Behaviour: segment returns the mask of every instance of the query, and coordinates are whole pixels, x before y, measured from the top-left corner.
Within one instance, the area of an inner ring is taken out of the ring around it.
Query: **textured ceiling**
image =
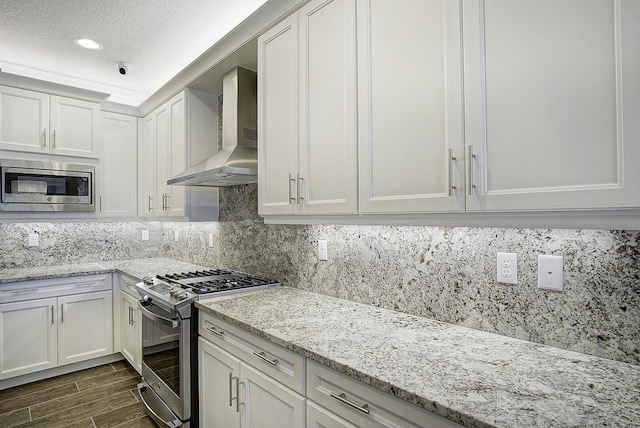
[[[263,4],[267,0],[0,0],[0,69],[5,72],[111,94],[109,101],[137,106],[188,65]],[[73,41],[78,37],[87,37],[104,44],[104,50],[92,51],[78,47]],[[124,77],[116,69],[119,62],[129,63],[129,72]]]

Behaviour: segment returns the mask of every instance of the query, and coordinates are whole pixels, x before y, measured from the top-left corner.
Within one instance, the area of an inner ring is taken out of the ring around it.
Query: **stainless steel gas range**
[[[277,281],[235,271],[220,269],[210,269],[199,271],[160,275],[145,278],[142,282],[136,284],[136,288],[141,297],[139,304],[142,316],[142,381],[138,386],[140,396],[150,416],[162,427],[174,427],[193,428],[198,427],[197,342],[197,315],[193,303],[198,300],[230,294],[250,291],[280,285]]]

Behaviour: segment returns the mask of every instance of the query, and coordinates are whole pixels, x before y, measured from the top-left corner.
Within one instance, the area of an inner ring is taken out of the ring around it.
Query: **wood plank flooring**
[[[155,428],[158,426],[146,414],[145,409],[138,396],[136,386],[141,376],[125,361],[121,361],[0,391],[0,427],[61,427],[84,428],[114,427],[123,428]]]

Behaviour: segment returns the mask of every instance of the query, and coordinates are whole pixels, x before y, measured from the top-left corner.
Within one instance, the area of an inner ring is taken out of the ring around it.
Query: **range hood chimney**
[[[222,149],[209,158],[189,168],[185,171],[167,181],[168,185],[200,186],[219,187],[252,183],[257,182],[257,78],[255,72],[243,68],[237,67],[225,73],[223,80],[223,102]]]

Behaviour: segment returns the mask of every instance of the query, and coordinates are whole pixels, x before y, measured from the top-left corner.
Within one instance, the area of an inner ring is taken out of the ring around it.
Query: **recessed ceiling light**
[[[86,38],[75,38],[74,41],[77,45],[87,49],[94,50],[99,50],[103,49],[103,45],[93,40]]]

